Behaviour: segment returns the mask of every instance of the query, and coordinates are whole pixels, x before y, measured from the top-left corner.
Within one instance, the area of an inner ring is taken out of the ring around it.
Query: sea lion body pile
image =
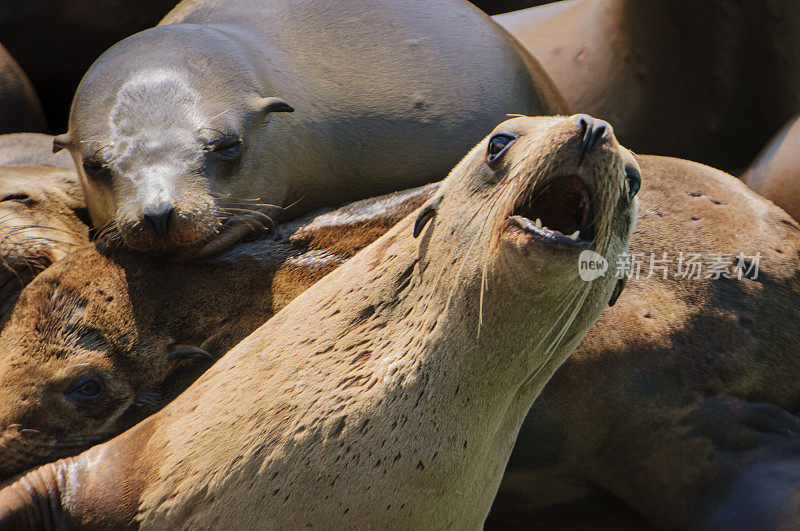
[[[464,0],[335,2],[328,0],[146,0],[134,9],[115,0],[96,6],[77,0],[0,7],[0,98],[0,137],[0,529],[53,528],[477,527],[614,528],[792,528],[800,524],[800,379],[797,345],[800,340],[800,229],[796,220],[795,123],[777,129],[800,112],[800,7],[790,0],[759,3],[603,0],[477,2],[492,19]],[[691,161],[630,153],[620,143],[641,152],[685,157],[741,174],[751,190],[732,176]]]
[[[428,202],[338,269],[306,291],[227,354],[167,407],[109,443],[37,470],[1,491],[2,524],[37,526],[55,517],[72,526],[201,526],[268,527],[393,525],[400,518],[410,526],[480,527],[488,511],[518,429],[532,401],[607,304],[617,283],[613,275],[584,283],[574,271],[574,259],[590,246],[614,266],[628,244],[635,216],[638,167],[631,154],[618,145],[608,124],[581,115],[570,118],[517,118],[501,124],[456,167]],[[27,507],[45,502],[52,510],[33,514]],[[560,204],[577,215],[561,215],[552,210]],[[584,236],[572,239],[565,235],[574,226]],[[549,229],[538,228],[532,218],[538,214]],[[40,485],[35,492],[27,488],[31,480]],[[230,413],[248,409],[246,417]]]

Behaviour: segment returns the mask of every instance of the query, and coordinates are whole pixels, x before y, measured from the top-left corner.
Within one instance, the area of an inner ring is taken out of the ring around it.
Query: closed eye
[[[217,142],[209,144],[204,147],[205,150],[225,159],[232,160],[239,158],[241,155],[243,143],[243,139],[240,137],[227,137]]]
[[[107,169],[106,164],[100,160],[92,158],[84,159],[82,163],[82,167],[87,174],[93,176],[97,176]]]

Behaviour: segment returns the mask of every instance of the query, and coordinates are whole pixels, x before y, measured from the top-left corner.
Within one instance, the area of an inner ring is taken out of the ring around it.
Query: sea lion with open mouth
[[[443,178],[480,136],[511,113],[544,115],[568,112],[567,106],[534,59],[486,15],[463,0],[434,0],[422,4],[409,0],[369,0],[358,2],[275,0],[184,0],[158,26],[129,37],[106,51],[85,74],[72,103],[69,132],[56,138],[55,148],[69,148],[81,175],[88,207],[99,236],[136,250],[173,252],[183,259],[220,250],[252,230],[320,208],[419,185]]]
[[[735,177],[697,163],[664,157],[639,156],[644,179],[639,198],[639,216],[628,256],[633,271],[621,300],[602,315],[573,354],[548,383],[524,423],[486,527],[496,530],[523,525],[538,528],[595,528],[602,521],[607,529],[630,528],[631,523],[674,529],[698,528],[713,514],[719,523],[725,514],[744,529],[775,528],[781,517],[794,512],[794,523],[800,522],[797,500],[780,505],[798,492],[797,457],[800,452],[800,349],[800,227],[786,213],[750,190]]]
[[[613,274],[582,282],[576,266],[581,251],[592,249],[614,266],[628,244],[634,221],[639,173],[634,157],[617,143],[609,125],[586,116],[566,118],[518,118],[502,123],[453,170],[432,199],[352,259],[309,289],[228,353],[171,404],[122,435],[87,452],[37,469],[0,492],[0,526],[35,525],[56,521],[68,526],[207,526],[258,527],[341,526],[480,527],[488,511],[520,425],[531,403],[613,296],[618,283]]]

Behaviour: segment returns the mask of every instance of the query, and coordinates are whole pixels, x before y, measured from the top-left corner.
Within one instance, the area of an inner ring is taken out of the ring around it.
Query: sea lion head
[[[202,350],[176,344],[163,324],[164,316],[147,305],[133,303],[129,284],[143,283],[135,275],[147,272],[128,274],[122,266],[97,251],[94,246],[87,246],[72,253],[37,276],[23,291],[0,336],[0,446],[0,478],[7,477],[36,465],[75,453],[113,436],[153,412],[188,383],[175,383],[189,373],[187,360],[208,362]]]
[[[54,139],[54,149],[68,148],[78,167],[90,214],[100,240],[117,241],[132,249],[142,251],[171,251],[195,247],[213,238],[226,237],[233,218],[248,217],[251,226],[267,225],[271,220],[259,208],[260,198],[232,197],[253,172],[263,146],[258,136],[269,130],[272,114],[294,110],[259,81],[244,52],[221,32],[186,24],[153,28],[123,40],[103,54],[83,77],[72,104],[69,132]],[[269,199],[283,202],[280,182]],[[280,153],[281,143],[270,148]]]
[[[554,323],[537,332],[534,350],[553,361],[552,370],[560,364],[606,305],[614,302],[622,287],[615,274],[620,257],[628,247],[636,215],[636,196],[641,180],[639,166],[631,152],[619,145],[609,124],[583,114],[570,117],[517,117],[502,123],[467,155],[444,182],[436,196],[421,208],[414,231],[422,239],[421,249],[438,247],[446,250],[443,263],[421,263],[422,270],[433,266],[451,280],[448,304],[458,302],[459,286],[474,284],[481,287],[476,292],[468,291],[463,297],[477,303],[477,316],[468,310],[465,317],[476,321],[476,330],[501,330],[510,337],[530,337],[531,322]],[[582,277],[579,265],[588,257],[599,265],[599,274]]]
[[[21,289],[41,271],[73,249],[88,242],[88,228],[85,207],[77,177],[73,171],[45,164],[39,165],[12,165],[0,167],[0,255],[2,262],[0,269],[0,316],[6,315],[17,298]]]

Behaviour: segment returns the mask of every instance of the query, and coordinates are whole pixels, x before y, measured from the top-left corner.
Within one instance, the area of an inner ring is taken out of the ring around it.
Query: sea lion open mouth
[[[522,230],[550,243],[555,243],[571,247],[588,247],[594,238],[592,203],[590,192],[585,183],[578,177],[573,175],[554,179],[533,190],[531,194],[523,194],[514,209],[510,218]]]

